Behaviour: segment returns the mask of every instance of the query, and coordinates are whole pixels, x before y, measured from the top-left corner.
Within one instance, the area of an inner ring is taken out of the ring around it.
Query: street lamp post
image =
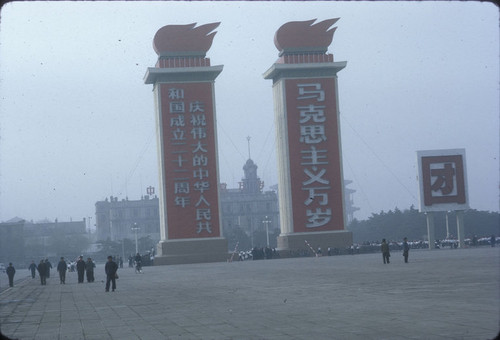
[[[269,234],[268,227],[270,222],[271,224],[271,222],[268,218],[268,216],[265,216],[265,220],[262,222],[265,224],[266,228],[267,247],[269,247]]]
[[[137,255],[138,251],[138,230],[141,228],[137,227],[137,223],[134,223],[134,227],[131,228],[131,230],[135,231],[135,243],[136,247],[135,252]]]

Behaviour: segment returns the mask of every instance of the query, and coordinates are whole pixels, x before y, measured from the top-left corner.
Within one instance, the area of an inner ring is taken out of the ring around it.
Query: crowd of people
[[[291,257],[329,256],[363,254],[380,252],[384,242],[384,248],[388,247],[389,251],[402,251],[405,258],[405,262],[408,262],[409,249],[428,249],[429,245],[428,241],[420,240],[415,240],[411,241],[405,238],[401,241],[391,241],[387,240],[383,241],[368,241],[358,244],[353,244],[345,248],[328,247],[325,252],[321,248],[313,249],[307,247],[290,252]],[[254,247],[253,249],[245,251],[238,251],[238,261],[267,259],[280,258],[279,251],[268,247]],[[500,237],[493,236],[481,237],[474,236],[469,238],[465,238],[464,242],[466,247],[487,246],[493,247],[497,244],[500,244]],[[453,249],[458,248],[459,242],[456,238],[448,238],[435,241],[435,248],[440,249],[448,247]],[[385,259],[386,263],[391,260]]]
[[[239,251],[238,254],[238,261],[252,260],[273,259],[279,258],[279,252],[275,249],[277,248],[271,248],[267,246],[268,247],[255,247],[250,250],[246,251]]]
[[[66,272],[75,270],[71,268],[75,268],[77,273],[77,280],[78,284],[84,283],[85,277],[88,283],[95,283],[95,278],[94,271],[96,267],[95,263],[92,258],[88,257],[86,261],[83,260],[83,256],[79,256],[77,260],[68,264],[63,256],[61,257],[56,267],[55,267],[59,275],[60,284],[66,284]],[[47,281],[50,277],[53,266],[49,259],[47,258],[41,260],[37,265],[33,259],[28,267],[31,274],[32,279],[36,279],[37,273],[40,280],[41,285],[47,285]],[[105,272],[107,277],[106,286],[106,291],[109,291],[109,283],[112,282],[113,292],[116,287],[115,277],[118,267],[112,256],[109,256],[105,266]],[[10,263],[6,270],[9,280],[9,286],[14,287],[14,276],[16,271],[12,263]]]
[[[66,284],[66,276],[67,272],[76,272],[78,285],[84,283],[86,278],[87,283],[91,283],[95,282],[95,271],[96,265],[93,259],[89,256],[85,261],[83,255],[72,261],[67,262],[62,256],[55,267],[59,275],[59,280],[62,285]],[[109,290],[115,291],[116,287],[116,279],[118,279],[118,269],[123,267],[123,258],[120,256],[108,256],[104,268],[106,279],[105,291],[109,293]],[[47,279],[50,277],[53,266],[48,258],[43,258],[37,265],[33,259],[28,267],[31,274],[32,279],[36,279],[37,273],[40,279],[41,285],[47,285]],[[129,257],[129,267],[134,267],[137,273],[142,273],[142,265],[152,265],[153,261],[150,251],[148,253],[142,256],[138,253]],[[9,286],[14,287],[14,276],[16,271],[12,263],[4,270],[9,279]]]
[[[402,251],[405,263],[408,263],[409,253],[410,249],[417,249],[428,248],[428,242],[419,240],[417,241],[410,241],[405,237],[402,242],[389,242],[382,238],[382,243],[376,242],[366,242],[360,245],[355,243],[349,247],[343,253],[340,249],[327,247],[326,255],[355,254],[381,251],[384,264],[390,264],[390,254],[391,250]],[[83,256],[79,256],[77,260],[68,264],[63,256],[60,259],[56,268],[59,275],[60,284],[66,284],[66,271],[73,271],[76,267],[78,283],[84,283],[85,277],[88,283],[95,282],[94,270],[96,266],[92,258],[88,257],[86,261],[83,260]],[[109,292],[110,287],[115,292],[118,267],[123,269],[123,258],[120,256],[108,256],[105,266],[106,282],[105,291]],[[279,253],[275,248],[265,247],[255,247],[249,251],[239,251],[237,260],[242,261],[251,259],[255,260],[279,258]],[[37,271],[40,279],[41,285],[46,285],[51,273],[52,265],[48,258],[39,260],[38,266],[33,259],[28,269],[31,273],[32,279],[35,279]],[[465,244],[472,247],[489,245],[494,248],[500,241],[500,237],[496,237],[492,235],[488,237],[479,238],[475,236],[465,239]],[[143,257],[138,253],[134,256],[130,255],[128,259],[129,263],[129,267],[135,267],[136,273],[142,273],[142,267],[146,258],[147,265],[152,265],[154,255],[148,253]],[[435,240],[435,248],[439,248],[448,246],[451,248],[457,248],[459,240],[453,239]],[[16,271],[12,263],[4,270],[8,277],[10,287],[14,287],[14,278]],[[320,247],[316,251],[313,249],[304,249],[296,256],[311,256],[311,252],[316,256],[324,256]]]
[[[357,254],[378,252],[381,246],[381,242],[377,241],[369,241],[358,244],[354,244],[344,250],[338,249],[332,249],[332,253],[336,255],[347,253],[350,254]],[[464,243],[466,247],[488,246],[495,247],[496,244],[500,244],[500,237],[496,237],[494,235],[486,237],[478,237],[476,236],[465,238]],[[459,240],[455,238],[451,237],[449,238],[435,240],[434,245],[434,249],[443,249],[447,248],[454,249],[458,248],[459,244]],[[411,241],[406,241],[410,249],[429,249],[429,242],[425,240],[415,240]],[[387,243],[391,251],[403,251],[404,245],[404,241],[392,241],[386,240]]]
[[[94,274],[95,262],[89,257],[86,262],[83,260],[83,256],[79,256],[77,260],[74,262],[67,263],[64,257],[61,257],[56,267],[56,269],[59,275],[60,284],[66,284],[66,274],[69,270],[71,272],[76,269],[78,276],[78,283],[83,283],[86,275],[88,284],[95,281]],[[51,274],[52,264],[48,258],[39,261],[38,266],[33,259],[28,269],[31,273],[32,279],[35,279],[37,271],[40,279],[41,285],[47,285],[47,280]]]

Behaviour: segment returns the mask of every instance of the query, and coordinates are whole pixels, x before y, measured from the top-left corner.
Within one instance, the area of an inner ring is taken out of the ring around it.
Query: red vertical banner
[[[335,78],[309,78],[307,79],[289,79],[285,80],[289,154],[294,232],[306,232],[344,230],[341,160],[336,97],[336,88]]]
[[[164,182],[165,202],[167,213],[168,239],[203,238],[220,237],[218,197],[215,128],[213,93],[213,83],[207,82],[197,83],[159,83],[160,89],[160,104],[164,168],[163,170]]]

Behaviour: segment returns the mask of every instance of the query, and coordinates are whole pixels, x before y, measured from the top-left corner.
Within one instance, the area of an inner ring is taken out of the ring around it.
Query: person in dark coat
[[[37,269],[37,267],[33,259],[32,262],[28,268],[31,272],[32,279],[36,278],[35,277],[35,273]]]
[[[136,266],[136,272],[137,272],[141,273],[142,267],[142,256],[138,253],[137,253],[134,259]]]
[[[407,240],[406,236],[404,239],[403,246],[403,250],[404,262],[407,263],[408,263],[408,259],[410,247],[407,241]]]
[[[83,261],[83,256],[80,256],[77,262],[76,263],[76,267],[78,278],[78,283],[83,283],[84,281],[85,263],[84,259]]]
[[[37,268],[37,270],[38,270],[41,282],[41,285],[46,285],[46,270],[44,260],[42,259],[39,264]]]
[[[9,263],[9,265],[6,270],[6,272],[8,276],[9,282],[9,286],[12,287],[13,287],[13,282],[15,273],[15,269],[12,264],[13,263]]]
[[[52,265],[48,258],[45,259],[46,273],[46,278],[50,278],[50,271],[52,267]]]
[[[95,265],[91,258],[88,258],[85,264],[85,268],[86,272],[87,280],[88,283],[94,282],[94,271]]]
[[[115,291],[116,287],[116,276],[118,268],[118,266],[116,262],[114,262],[112,256],[108,256],[107,258],[108,260],[105,266],[106,280],[105,292],[109,292],[110,284],[111,282],[112,284],[112,291]]]
[[[65,280],[67,268],[67,264],[64,259],[64,257],[61,257],[57,267],[57,271],[59,272],[60,282],[60,284],[65,284]]]
[[[389,258],[390,256],[389,245],[387,244],[385,239],[383,239],[382,242],[381,246],[381,250],[383,257],[383,263],[386,264],[390,263]]]

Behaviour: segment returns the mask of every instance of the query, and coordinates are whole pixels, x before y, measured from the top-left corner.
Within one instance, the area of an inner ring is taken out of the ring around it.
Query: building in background
[[[257,165],[249,158],[243,167],[244,173],[244,177],[239,184],[239,188],[229,189],[225,183],[221,183],[220,198],[223,230],[226,237],[238,228],[246,233],[250,239],[250,244],[252,248],[256,246],[262,247],[270,244],[271,246],[276,245],[276,240],[271,237],[279,227],[279,211],[277,195],[275,191],[263,191],[264,184],[257,175]],[[256,234],[265,232],[266,239],[257,241]],[[228,247],[232,248],[231,243]]]
[[[234,234],[238,229],[244,232],[249,238],[248,247],[263,247],[268,244],[267,235],[269,235],[269,246],[276,246],[276,236],[279,232],[280,227],[279,222],[278,185],[273,185],[271,190],[263,191],[264,183],[258,176],[257,171],[258,167],[250,157],[243,166],[244,175],[237,188],[228,188],[226,183],[220,183],[221,218],[224,235]],[[140,200],[119,199],[112,196],[96,203],[96,240],[101,241],[108,240],[115,241],[120,241],[124,239],[134,240],[137,232],[137,238],[150,237],[153,242],[158,242],[160,238],[159,199],[155,196],[144,195]],[[345,205],[348,222],[352,221],[354,212],[360,209],[354,206],[353,195],[356,190],[345,187]],[[234,242],[229,242],[228,250],[234,249]],[[345,180],[344,185],[349,185],[353,181]],[[242,243],[240,247],[246,248]]]
[[[267,245],[267,241],[257,240],[253,237],[258,233],[267,232],[270,238],[269,242],[272,247],[276,247],[276,240],[273,235],[278,235],[280,227],[278,195],[278,185],[271,186],[271,190],[263,192],[264,184],[257,175],[257,170],[258,166],[249,158],[243,167],[244,173],[244,177],[237,188],[229,189],[225,183],[221,184],[220,196],[222,220],[224,233],[227,236],[236,229],[239,228],[243,231],[250,237],[251,247],[259,247]],[[347,221],[349,224],[354,218],[354,213],[360,209],[354,205],[353,196],[356,190],[346,187],[353,182],[350,180],[344,180],[344,192],[345,206]],[[230,244],[229,249],[235,248]]]
[[[25,220],[16,217],[6,222],[0,223],[0,263],[6,264],[10,262],[14,263],[15,267],[19,267],[19,263],[24,261],[25,254],[24,239],[24,228]]]
[[[152,197],[148,195],[144,195],[140,200],[129,200],[128,198],[120,200],[116,197],[111,196],[103,201],[99,201],[95,203],[96,211],[96,222],[97,240],[102,241],[106,240],[117,241],[128,239],[132,240],[136,238],[149,237],[155,242],[160,241],[159,200],[157,196]]]
[[[84,218],[79,221],[60,222],[56,219],[55,221],[44,220],[39,222],[27,221],[18,217],[16,217],[6,222],[0,223],[0,262],[11,262],[15,263],[16,267],[22,268],[27,266],[33,260],[37,262],[43,258],[48,258],[53,261],[62,256],[69,258],[73,258],[79,255],[87,247],[90,242],[90,236],[87,229],[87,220]]]
[[[353,221],[354,217],[354,213],[361,209],[358,207],[354,206],[354,199],[353,197],[356,190],[346,187],[353,182],[352,180],[348,180],[344,179],[344,198],[345,208],[346,220],[347,224],[349,224]]]

